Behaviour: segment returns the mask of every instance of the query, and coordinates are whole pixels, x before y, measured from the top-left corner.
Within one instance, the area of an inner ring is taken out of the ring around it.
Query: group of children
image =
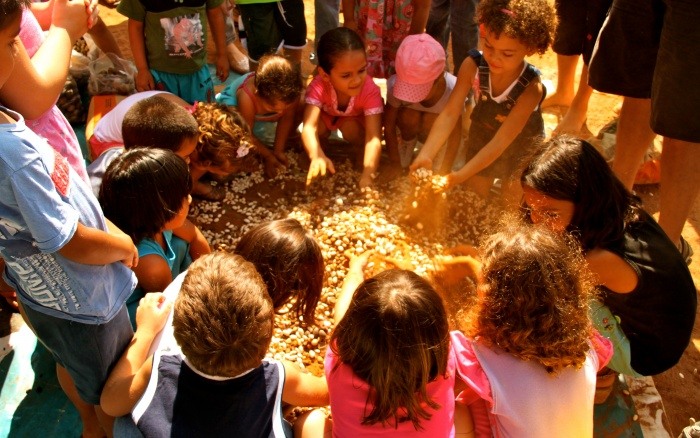
[[[320,247],[298,222],[290,219],[261,224],[243,236],[233,254],[212,252],[201,232],[187,218],[191,193],[220,200],[213,187],[200,181],[206,173],[226,175],[243,168],[251,150],[259,151],[270,171],[287,164],[283,147],[293,128],[303,90],[297,72],[281,57],[262,58],[257,70],[223,93],[225,103],[188,102],[168,92],[152,91],[131,96],[101,120],[89,143],[102,153],[90,170],[92,189],[48,142],[28,129],[21,114],[0,106],[0,253],[5,264],[4,279],[15,291],[24,319],[55,358],[60,383],[81,414],[85,435],[142,433],[147,436],[228,434],[296,436],[421,436],[592,435],[596,373],[606,367],[631,376],[658,374],[676,364],[689,341],[698,300],[691,276],[678,250],[588,142],[563,136],[534,148],[543,133],[539,106],[546,94],[536,71],[523,57],[547,49],[556,19],[547,1],[486,0],[478,7],[484,53],[472,51],[456,77],[444,73],[444,51],[426,34],[407,37],[399,49],[384,127],[391,156],[414,168],[430,167],[439,149],[454,132],[471,89],[475,100],[465,166],[448,174],[448,187],[469,180],[475,189],[488,189],[499,178],[523,192],[520,216],[485,240],[479,251],[452,258],[445,268],[475,281],[478,296],[464,333],[449,330],[444,303],[432,281],[405,270],[390,270],[365,279],[368,252],[352,258],[334,313],[335,324],[326,353],[324,378],[303,373],[292,364],[265,359],[274,328],[274,312],[291,302],[302,324],[313,324],[325,270]],[[306,90],[301,138],[310,158],[309,180],[336,169],[323,150],[323,139],[335,128],[357,149],[362,188],[372,183],[379,166],[384,105],[378,88],[368,75],[364,42],[352,29],[338,28],[323,34],[318,45],[318,73]],[[0,90],[12,75],[25,4],[19,0],[0,0]],[[332,419],[314,409],[297,420],[293,429],[283,420],[283,403],[309,407],[330,405]],[[273,152],[256,139],[249,125],[278,121]],[[140,69],[140,80],[150,84],[155,75]],[[516,165],[527,155],[527,164],[516,181]],[[426,143],[413,161],[415,138]],[[184,29],[183,20],[172,24],[173,36]],[[387,125],[402,131],[387,136]],[[454,141],[445,156],[455,154]]]

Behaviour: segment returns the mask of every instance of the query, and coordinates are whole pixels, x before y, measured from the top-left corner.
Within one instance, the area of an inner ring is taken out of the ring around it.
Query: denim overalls
[[[475,106],[471,115],[471,123],[467,143],[467,161],[474,157],[494,136],[522,93],[533,79],[537,78],[540,74],[539,70],[529,63],[518,79],[516,84],[502,103],[497,102],[491,98],[490,90],[489,67],[481,53],[476,50],[470,50],[469,55],[478,65],[479,91]],[[539,104],[537,109],[533,111],[525,126],[521,132],[496,161],[481,171],[478,175],[491,178],[510,179],[532,146],[544,138],[544,124]],[[540,103],[546,95],[546,88]]]

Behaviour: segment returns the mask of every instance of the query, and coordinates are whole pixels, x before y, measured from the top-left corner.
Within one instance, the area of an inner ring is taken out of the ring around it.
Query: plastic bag
[[[128,95],[135,93],[135,86],[134,77],[136,73],[135,65],[130,61],[120,58],[112,53],[108,53],[89,63],[90,75],[88,90],[91,95],[115,94]]]

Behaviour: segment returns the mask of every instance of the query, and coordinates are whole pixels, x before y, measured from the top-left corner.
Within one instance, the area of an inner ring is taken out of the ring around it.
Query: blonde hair
[[[190,265],[174,307],[173,325],[175,338],[183,353],[196,369],[209,375],[231,377],[258,366],[268,350],[273,330],[273,307],[264,282],[253,265],[240,256],[224,252],[215,252],[201,257]]]
[[[240,114],[235,110],[225,105],[217,103],[196,103],[193,114],[197,122],[199,134],[197,146],[197,164],[204,166],[224,167],[227,163],[234,164],[238,163],[242,165],[245,160],[250,159],[252,143],[250,128]]]

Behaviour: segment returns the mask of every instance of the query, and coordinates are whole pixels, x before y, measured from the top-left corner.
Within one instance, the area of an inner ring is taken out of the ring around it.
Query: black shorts
[[[585,64],[588,64],[598,35],[613,0],[556,0],[555,5],[559,20],[552,48],[556,54],[568,56],[582,55]]]
[[[700,9],[694,0],[614,0],[610,13],[600,33],[589,68],[589,84],[598,91],[635,98],[652,98],[651,127],[657,134],[689,142],[700,142],[700,119],[695,115],[700,104],[700,56],[696,53],[700,39]]]
[[[257,61],[263,56],[267,54],[275,53],[282,42],[285,48],[300,49],[306,45],[306,35],[307,31],[304,13],[304,5],[302,0],[284,0],[279,2],[247,4],[238,4],[246,31],[248,52],[251,59]]]

